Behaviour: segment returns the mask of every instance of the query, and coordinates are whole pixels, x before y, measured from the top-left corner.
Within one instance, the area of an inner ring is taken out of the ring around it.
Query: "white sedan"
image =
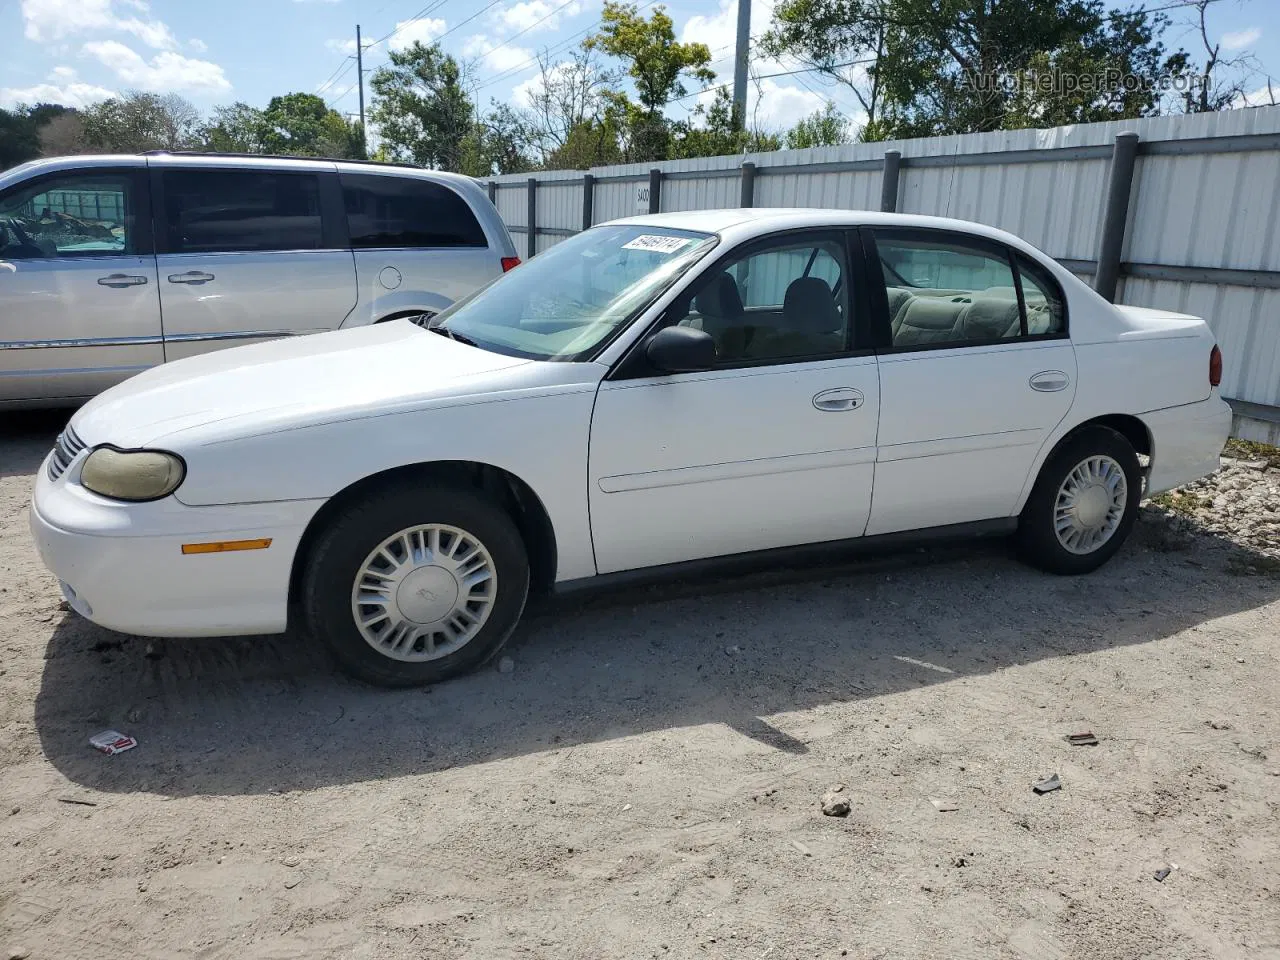
[[[532,591],[561,590],[615,575],[685,571],[690,561],[771,557],[787,548],[877,543],[917,536],[1013,533],[1026,560],[1056,574],[1092,572],[1116,552],[1133,526],[1140,498],[1215,471],[1231,415],[1217,388],[1223,359],[1205,322],[1189,316],[1112,305],[1036,248],[1002,231],[962,221],[848,211],[737,209],[635,217],[598,226],[558,245],[442,313],[428,329],[406,321],[251,346],[181,361],[143,373],[96,398],[76,414],[38,474],[30,520],[41,553],[75,611],[108,628],[155,637],[280,633],[294,616],[355,675],[385,686],[429,683],[477,667],[503,647]]]

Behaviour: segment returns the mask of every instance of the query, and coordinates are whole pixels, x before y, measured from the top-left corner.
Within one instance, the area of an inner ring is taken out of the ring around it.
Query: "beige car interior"
[[[898,346],[1011,338],[1021,336],[1021,325],[1016,292],[1013,287],[991,287],[978,292],[936,289],[911,289],[891,285],[887,290],[893,345]],[[1043,297],[1027,296],[1028,335],[1043,334],[1052,330],[1052,311]]]

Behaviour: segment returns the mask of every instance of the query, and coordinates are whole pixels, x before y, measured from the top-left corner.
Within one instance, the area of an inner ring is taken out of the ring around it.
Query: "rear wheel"
[[[1046,462],[1019,519],[1018,540],[1021,556],[1034,565],[1058,574],[1085,574],[1101,566],[1121,547],[1135,521],[1141,495],[1142,475],[1136,452],[1126,438],[1108,427],[1092,426],[1079,431],[1050,456]]]
[[[407,484],[379,491],[342,511],[317,539],[304,579],[302,597],[307,623],[349,673],[372,684],[394,687],[415,686],[444,680],[482,665],[504,645],[521,615],[528,590],[529,568],[523,541],[512,519],[500,507],[472,491]]]

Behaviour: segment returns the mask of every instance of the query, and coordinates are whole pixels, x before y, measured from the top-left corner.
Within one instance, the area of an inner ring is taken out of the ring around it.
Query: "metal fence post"
[[[1118,283],[1128,210],[1139,136],[1132,132],[1124,132],[1117,135],[1114,144],[1094,284],[1096,291],[1108,301],[1114,302]]]
[[[537,178],[531,177],[527,179],[527,255],[526,259],[534,258],[536,251],[536,195],[538,183]]]
[[[881,212],[893,212],[897,211],[899,188],[899,174],[902,157],[901,151],[896,150],[889,150],[885,152],[882,179],[882,191],[880,207]]]
[[[496,181],[490,180],[488,183],[488,197],[491,203],[493,203],[496,207],[496,200],[497,186]]]
[[[660,195],[662,179],[662,171],[658,168],[652,168],[649,172],[649,214],[655,214],[660,212]]]
[[[582,227],[584,231],[591,228],[593,221],[594,177],[591,173],[585,173],[583,179],[582,222]]]
[[[741,176],[740,207],[749,208],[753,206],[754,200],[754,183],[757,169],[755,162],[745,161],[741,165]]]

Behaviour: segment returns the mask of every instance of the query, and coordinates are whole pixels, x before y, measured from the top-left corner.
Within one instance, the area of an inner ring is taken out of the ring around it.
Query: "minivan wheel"
[[[324,642],[347,672],[369,683],[391,687],[417,686],[444,680],[483,665],[505,644],[521,615],[528,591],[529,568],[525,547],[515,524],[504,510],[473,491],[404,485],[380,491],[342,511],[318,537],[305,573],[302,592],[304,613],[311,632]]]
[[[1108,427],[1094,426],[1083,429],[1056,450],[1046,462],[1019,519],[1018,542],[1023,558],[1034,565],[1057,574],[1082,574],[1098,568],[1120,548],[1135,522],[1142,489],[1142,472],[1136,453],[1127,439]]]

